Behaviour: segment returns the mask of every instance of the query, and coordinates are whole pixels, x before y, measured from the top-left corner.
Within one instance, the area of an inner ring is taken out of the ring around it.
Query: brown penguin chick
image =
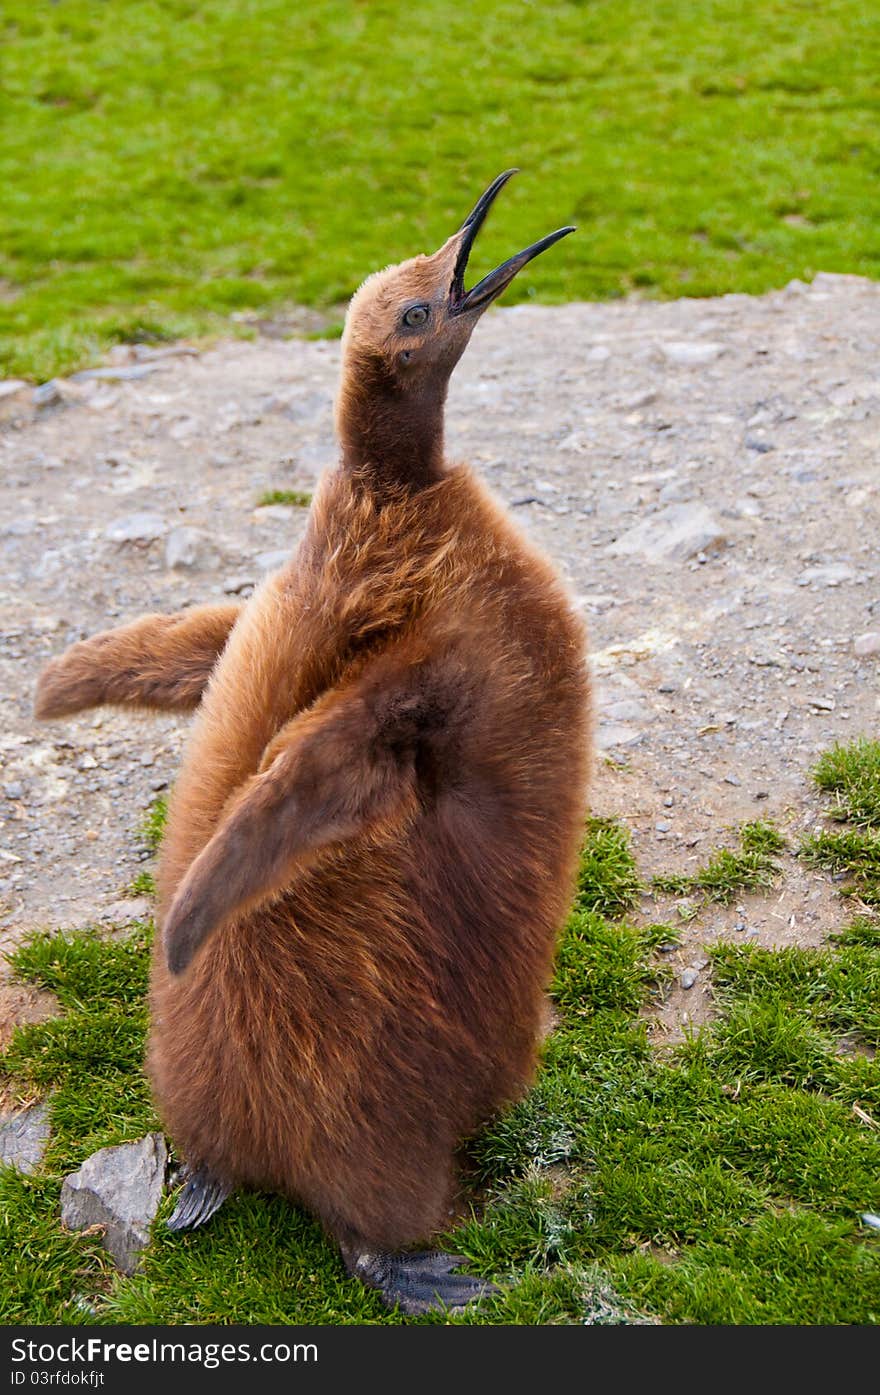
[[[582,628],[551,565],[527,542],[469,469],[444,459],[443,416],[449,378],[481,314],[529,260],[572,229],[546,236],[465,291],[463,277],[474,238],[510,170],[492,183],[462,227],[441,249],[371,276],[352,300],[346,323],[337,419],[342,461],[321,480],[298,553],[244,604],[146,619],[78,645],[48,667],[40,686],[37,711],[51,717],[100,700],[182,708],[202,700],[170,806],[158,873],[160,934],[154,953],[148,1069],[163,1122],[191,1167],[170,1226],[201,1225],[236,1186],[282,1191],[313,1212],[338,1244],[348,1270],[409,1312],[461,1307],[490,1287],[457,1270],[456,1256],[410,1250],[448,1221],[457,1144],[524,1091],[532,1077],[555,938],[568,907],[585,803],[589,748],[589,704]]]

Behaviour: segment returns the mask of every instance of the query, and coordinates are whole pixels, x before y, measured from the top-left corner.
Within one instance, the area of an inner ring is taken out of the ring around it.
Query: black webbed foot
[[[469,1304],[499,1291],[496,1286],[487,1281],[456,1271],[465,1261],[462,1257],[437,1251],[391,1254],[371,1250],[344,1256],[349,1272],[367,1286],[377,1289],[388,1308],[398,1306],[407,1315],[419,1315],[431,1311],[460,1311]]]
[[[174,1231],[195,1228],[206,1223],[222,1205],[232,1191],[231,1186],[216,1177],[205,1167],[187,1168],[184,1174],[186,1178],[185,1183],[179,1194],[176,1207],[167,1223],[167,1228]]]

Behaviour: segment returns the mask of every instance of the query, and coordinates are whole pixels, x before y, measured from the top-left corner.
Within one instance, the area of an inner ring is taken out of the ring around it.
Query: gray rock
[[[650,562],[685,561],[701,553],[705,554],[723,547],[726,543],[724,532],[712,513],[702,503],[680,503],[670,505],[631,528],[608,547],[609,554],[615,556],[640,555]]]
[[[178,526],[171,530],[166,540],[165,553],[165,564],[170,569],[185,569],[197,566],[201,558],[202,552],[203,534],[197,529],[186,526]]]
[[[256,583],[253,577],[245,575],[233,575],[225,579],[222,584],[222,589],[227,594],[238,594],[248,589],[253,588]]]
[[[683,990],[687,990],[691,989],[697,981],[698,975],[698,971],[693,968],[687,968],[680,974],[680,984]]]
[[[255,559],[256,563],[264,574],[275,571],[289,562],[292,554],[292,549],[286,548],[268,551],[258,554]]]
[[[14,1167],[26,1174],[32,1173],[40,1164],[49,1136],[48,1109],[44,1102],[22,1111],[0,1114],[0,1164]]]
[[[134,365],[122,366],[110,366],[79,371],[71,375],[71,380],[76,382],[98,380],[122,381],[142,379],[155,371],[157,366],[149,363],[143,363]]]
[[[167,524],[161,516],[144,512],[134,514],[115,520],[105,529],[105,536],[110,542],[122,543],[148,544],[163,536],[167,529]]]
[[[57,380],[52,379],[33,388],[32,400],[34,407],[43,408],[54,404],[62,400],[62,394]]]
[[[708,341],[675,341],[661,344],[661,351],[669,363],[684,366],[699,366],[714,361],[726,351],[726,345]]]
[[[70,1230],[82,1230],[94,1225],[104,1227],[103,1244],[120,1270],[128,1275],[135,1271],[142,1251],[149,1241],[149,1228],[155,1216],[162,1196],[167,1160],[167,1150],[162,1134],[153,1133],[134,1143],[101,1149],[86,1160],[79,1171],[64,1179],[61,1197],[61,1219]]]
[[[866,633],[854,639],[854,652],[857,657],[867,657],[880,654],[880,631],[875,631]]]
[[[880,1231],[880,1215],[872,1212],[865,1212],[860,1215],[861,1222],[872,1229]]]
[[[0,400],[17,394],[28,386],[25,380],[12,378],[0,380]]]
[[[847,563],[829,563],[809,566],[803,570],[797,578],[797,584],[802,586],[811,585],[827,588],[835,587],[843,583],[853,581],[856,576],[855,570]]]
[[[662,505],[691,501],[694,496],[694,487],[690,480],[672,480],[661,488],[658,495],[658,502]]]
[[[596,745],[599,750],[605,751],[615,747],[624,747],[634,745],[643,740],[643,732],[632,726],[622,723],[615,722],[607,723],[600,721],[595,735]]]

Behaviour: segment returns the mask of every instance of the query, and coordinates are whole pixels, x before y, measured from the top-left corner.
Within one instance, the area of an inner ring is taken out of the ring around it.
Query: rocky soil
[[[556,559],[590,625],[598,714],[594,812],[625,819],[644,873],[693,870],[720,844],[735,845],[734,825],[758,817],[777,819],[792,847],[822,814],[808,769],[829,743],[878,732],[880,692],[880,285],[850,277],[823,275],[764,297],[500,309],[487,316],[454,378],[448,416],[449,454],[474,463],[531,535]],[[36,389],[0,382],[0,940],[6,946],[31,927],[124,923],[149,908],[123,894],[146,854],[135,831],[148,802],[173,781],[186,731],[185,721],[105,710],[42,727],[30,715],[34,683],[43,663],[77,638],[136,616],[248,591],[295,546],[306,522],[304,509],[255,504],[267,488],[310,488],[335,457],[331,410],[339,363],[339,343],[280,339],[264,332],[255,342],[226,342],[209,350],[120,348],[103,369]],[[784,880],[774,894],[703,911],[689,923],[673,966],[695,971],[693,987],[673,991],[656,1026],[661,1032],[702,1016],[710,1004],[701,946],[719,934],[767,943],[818,943],[847,916],[830,881],[786,855]],[[42,1011],[34,993],[0,988],[0,1025]],[[645,898],[643,913],[655,921],[675,914],[671,900]]]

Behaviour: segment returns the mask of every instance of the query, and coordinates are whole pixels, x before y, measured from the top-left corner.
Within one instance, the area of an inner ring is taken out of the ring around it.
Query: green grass
[[[302,490],[284,489],[272,489],[261,494],[257,501],[257,507],[273,505],[282,505],[306,508],[310,506],[312,499],[311,493]]]
[[[139,834],[148,849],[155,853],[159,847],[167,819],[167,800],[162,796],[157,796],[148,807],[144,814],[139,826]]]
[[[228,328],[230,314],[266,313],[287,303],[335,307],[376,267],[440,245],[499,169],[523,167],[477,247],[475,277],[549,229],[573,221],[579,234],[528,268],[506,298],[564,301],[641,292],[659,297],[760,290],[824,269],[878,275],[880,253],[875,224],[880,12],[864,0],[693,0],[693,4],[558,0],[528,6],[509,0],[468,8],[443,0],[354,2],[347,0],[250,0],[123,0],[104,7],[78,0],[52,5],[6,0],[1,23],[3,132],[0,144],[0,371],[42,377],[71,370],[117,340],[155,340]]]
[[[880,828],[880,741],[860,739],[847,745],[836,745],[821,757],[813,772],[815,781],[819,788],[835,795],[831,812],[837,818]]]
[[[675,1050],[651,1051],[642,1013],[663,991],[665,973],[655,952],[673,933],[664,925],[634,926],[622,919],[640,887],[625,831],[609,820],[592,820],[581,862],[578,901],[561,940],[552,991],[557,1020],[535,1088],[466,1148],[465,1179],[476,1206],[447,1238],[474,1270],[504,1285],[503,1293],[454,1321],[470,1324],[633,1323],[865,1324],[880,1321],[880,1241],[859,1218],[880,1204],[880,1061],[871,1054],[880,1039],[880,921],[869,915],[854,919],[827,949],[779,951],[719,943],[711,953],[720,1018]],[[406,1321],[349,1278],[315,1222],[281,1198],[254,1194],[234,1196],[204,1231],[174,1236],[158,1221],[141,1272],[127,1279],[115,1273],[95,1237],[63,1235],[57,1218],[61,1178],[98,1147],[131,1139],[157,1126],[141,1069],[149,927],[137,927],[130,940],[39,935],[14,951],[17,976],[56,993],[64,1011],[60,1018],[18,1029],[0,1067],[0,1085],[24,1099],[48,1092],[53,1138],[41,1169],[30,1178],[0,1169],[0,1222],[7,1261],[0,1271],[0,1321],[8,1323],[392,1323]],[[778,835],[766,824],[746,829],[745,851],[776,850]]]
[[[828,813],[836,822],[848,821],[856,826],[842,831],[820,831],[803,840],[800,854],[813,865],[822,867],[846,879],[841,890],[870,907],[880,907],[880,742],[861,739],[847,745],[837,745],[823,755],[812,773],[818,787],[834,796]]]
[[[693,874],[677,874],[657,876],[652,881],[653,890],[688,897],[698,895],[706,902],[727,904],[742,892],[764,890],[773,885],[781,872],[774,856],[785,848],[785,841],[773,825],[765,821],[756,821],[740,827],[740,851],[721,849],[714,853],[707,864]]]

